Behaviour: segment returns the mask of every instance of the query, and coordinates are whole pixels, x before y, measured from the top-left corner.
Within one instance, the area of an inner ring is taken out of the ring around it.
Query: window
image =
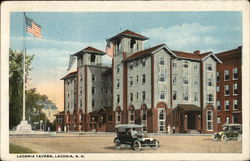
[[[160,91],[160,99],[165,99],[165,92],[164,91]]]
[[[232,121],[234,122],[231,122],[236,124],[239,123],[238,117],[236,116],[232,116]]]
[[[119,88],[120,86],[120,80],[118,78],[116,82],[116,87]]]
[[[199,100],[198,97],[198,92],[194,92],[194,101],[198,101]]]
[[[207,113],[207,130],[212,130],[213,128],[213,114],[211,110],[208,110]]]
[[[95,62],[96,58],[96,55],[92,54],[91,55],[91,62]]]
[[[225,85],[225,96],[229,96],[230,94],[229,85]]]
[[[95,100],[92,100],[92,107],[95,107]]]
[[[159,79],[160,82],[164,82],[164,74],[160,74]]]
[[[82,95],[82,87],[80,87],[80,95]]]
[[[80,106],[82,109],[82,100],[80,100]]]
[[[212,86],[213,84],[212,85],[212,80],[213,79],[209,78],[207,80],[207,86]]]
[[[158,108],[158,132],[165,132],[166,131],[166,127],[165,122],[166,118],[165,109],[163,108]]]
[[[188,68],[188,61],[183,61],[183,68]]]
[[[136,79],[137,84],[139,81],[139,76],[137,74]]]
[[[135,67],[138,67],[139,63],[137,59],[135,62]]]
[[[130,102],[133,102],[133,93],[130,93]]]
[[[177,100],[177,91],[173,91],[173,100]]]
[[[211,64],[207,64],[206,68],[208,72],[209,71],[212,71],[212,65]]]
[[[198,69],[198,64],[194,64],[194,71],[197,71]]]
[[[183,76],[183,84],[188,84],[188,77],[187,76]]]
[[[159,63],[160,65],[164,65],[165,61],[164,63],[164,57],[160,57]]]
[[[108,88],[106,87],[104,87],[104,94],[108,94]]]
[[[134,124],[134,110],[131,111],[131,109],[128,113],[129,117],[129,124]]]
[[[133,62],[130,62],[129,67],[131,71],[133,68]]]
[[[216,73],[217,81],[218,83],[220,80],[220,73],[218,72]]]
[[[221,117],[217,117],[217,122],[218,124],[221,123]]]
[[[173,75],[173,79],[172,77],[173,81],[172,79],[172,84],[176,84],[177,82],[177,75]]]
[[[146,81],[146,75],[144,74],[142,74],[142,83],[144,84]]]
[[[225,111],[229,111],[230,107],[229,100],[225,100]]]
[[[226,123],[230,123],[230,119],[227,115],[226,119]]]
[[[223,80],[228,81],[229,79],[229,70],[225,70],[224,72],[225,76],[225,79]]]
[[[183,93],[183,100],[188,101],[189,100],[188,96],[188,92],[184,92],[186,93]]]
[[[130,77],[130,86],[134,85],[133,84],[133,77]]]
[[[119,73],[120,69],[120,66],[118,64],[116,68],[116,73]]]
[[[67,82],[68,86],[70,82],[68,79]]]
[[[80,75],[80,82],[82,82],[82,75]]]
[[[175,62],[173,62],[172,65],[173,68],[177,68],[177,63]]]
[[[234,110],[238,110],[238,100],[233,100],[234,104],[233,108]]]
[[[220,111],[221,109],[221,103],[218,99],[217,101],[217,110]]]
[[[239,69],[235,68],[233,70],[233,79],[236,80],[238,79],[238,70]]]
[[[198,76],[195,76],[194,81],[194,85],[196,86],[200,85],[199,84]]]
[[[106,74],[105,76],[103,73],[102,77],[102,81],[106,80],[105,79]]]
[[[135,39],[131,39],[130,44],[130,49],[134,49],[134,46],[136,43]]]
[[[238,94],[238,90],[237,92],[238,89],[238,86],[236,82],[233,86],[233,94],[236,95]]]
[[[216,89],[217,92],[220,92],[220,86],[217,86]]]
[[[96,88],[94,87],[92,87],[92,94],[95,94],[96,92]]]
[[[112,121],[112,115],[108,115],[108,120],[109,122]]]
[[[142,113],[142,116],[141,116],[143,128],[142,130],[145,131],[147,131],[147,109],[143,109],[141,113]]]
[[[142,59],[142,66],[145,66],[146,64],[146,60],[144,59],[146,58]]]
[[[116,124],[120,124],[121,122],[121,112],[119,111],[117,112],[116,113]]]
[[[137,101],[139,97],[139,93],[137,92],[136,92],[136,97]]]
[[[142,100],[145,101],[146,97],[146,92],[144,91],[142,91]]]
[[[213,102],[214,100],[213,94],[207,94],[207,101],[209,102]]]
[[[116,96],[117,100],[117,103],[121,102],[120,101],[120,96],[118,95]]]
[[[96,79],[94,73],[92,76],[92,81],[95,81]]]

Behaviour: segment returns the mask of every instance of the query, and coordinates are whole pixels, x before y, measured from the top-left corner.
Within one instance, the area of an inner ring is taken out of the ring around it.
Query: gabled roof
[[[176,57],[175,53],[174,53],[170,50],[168,48],[165,44],[159,44],[161,45],[154,46],[154,47],[143,50],[136,53],[135,53],[124,60],[125,62],[128,61],[136,59],[142,57],[148,56],[152,53],[156,52],[161,49],[164,48],[165,48]]]
[[[133,37],[138,39],[145,40],[150,39],[144,36],[129,30],[126,30],[108,39],[110,41],[117,38],[121,36],[129,37]]]
[[[87,53],[91,53],[99,55],[105,55],[105,52],[95,48],[89,46],[87,47],[82,50],[81,50],[74,54],[72,55],[76,56],[80,54]]]
[[[203,58],[212,53],[213,52],[209,52],[198,54],[193,53],[178,51],[172,51],[180,58],[184,58],[188,59],[199,60],[199,61],[203,59],[201,58]]]
[[[241,55],[242,51],[242,46],[239,46],[238,48],[227,51],[226,51],[219,53],[216,54],[217,57],[222,60],[227,57],[233,55]]]
[[[61,79],[61,80],[71,77],[76,76],[77,72],[78,71],[73,71],[75,72],[72,72],[68,74],[62,78]]]

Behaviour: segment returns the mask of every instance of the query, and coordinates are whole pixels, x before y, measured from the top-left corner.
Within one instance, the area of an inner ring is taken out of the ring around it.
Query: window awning
[[[201,108],[195,105],[191,104],[179,104],[176,106],[180,109],[188,112],[193,111],[201,111]]]

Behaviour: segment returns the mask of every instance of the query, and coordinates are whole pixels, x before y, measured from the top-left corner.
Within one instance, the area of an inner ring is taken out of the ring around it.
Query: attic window
[[[92,54],[91,57],[91,62],[95,62],[96,56],[97,55]]]
[[[134,48],[134,44],[137,42],[133,39],[131,39],[130,46],[131,50],[132,49]]]

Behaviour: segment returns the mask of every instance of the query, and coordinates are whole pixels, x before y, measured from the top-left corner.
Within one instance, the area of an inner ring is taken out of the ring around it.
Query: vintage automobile
[[[236,139],[239,141],[241,141],[242,137],[242,125],[240,124],[226,124],[222,125],[222,127],[223,130],[219,132],[215,133],[214,132],[213,139],[216,140],[220,140],[225,141],[229,140]]]
[[[159,141],[153,138],[149,137],[140,130],[144,127],[142,125],[132,124],[123,124],[121,125],[117,125],[115,126],[117,134],[117,136],[114,140],[115,147],[118,149],[120,149],[122,145],[127,145],[129,146],[136,151],[142,150],[140,149],[143,147],[150,147],[153,149],[157,149],[159,146]],[[133,134],[133,129],[136,129],[136,134]]]

